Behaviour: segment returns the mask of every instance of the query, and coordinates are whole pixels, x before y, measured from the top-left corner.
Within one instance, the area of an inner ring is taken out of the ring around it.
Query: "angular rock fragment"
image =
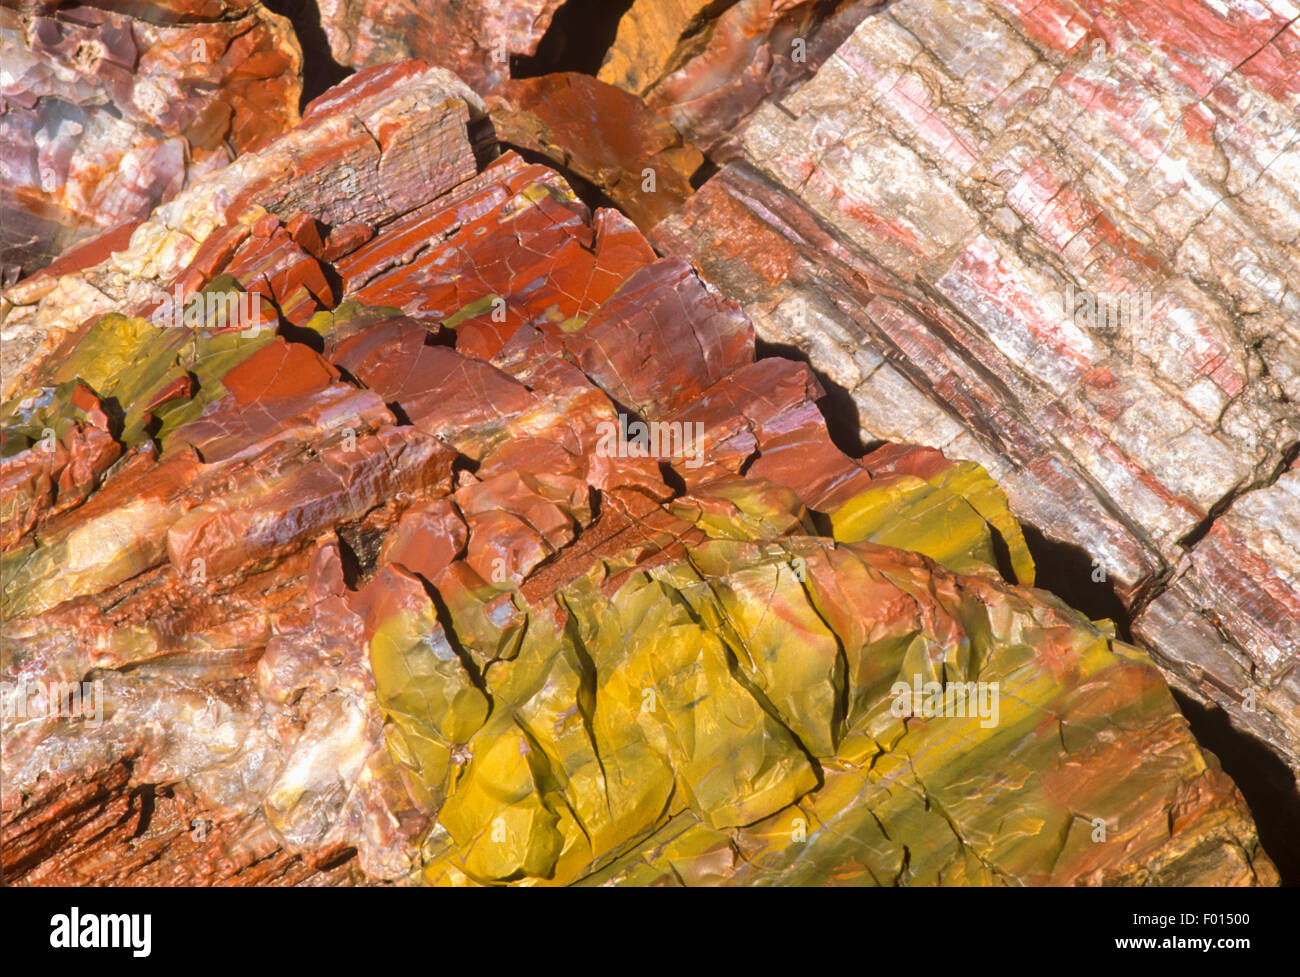
[[[172,1],[120,12],[91,5],[39,5],[29,16],[9,7],[0,8],[0,92],[5,174],[0,193],[0,284],[6,285],[44,266],[73,243],[111,228],[131,228],[197,177],[223,167],[237,154],[261,148],[299,121],[302,55],[288,21],[247,0],[195,5]]]
[[[574,72],[507,82],[487,101],[497,138],[506,144],[535,152],[597,186],[640,227],[646,230],[682,205],[691,192],[690,179],[703,163],[703,156],[668,123],[651,113],[639,98]]]
[[[599,79],[640,96],[716,162],[738,155],[734,137],[751,112],[767,99],[779,96],[814,71],[881,3],[754,0],[637,0],[619,23],[618,34],[600,70]]]
[[[334,58],[338,63],[362,68],[417,57],[453,71],[483,95],[509,77],[510,58],[534,53],[562,0],[469,0],[459,3],[425,0],[399,5],[376,0],[317,0],[321,21]]]

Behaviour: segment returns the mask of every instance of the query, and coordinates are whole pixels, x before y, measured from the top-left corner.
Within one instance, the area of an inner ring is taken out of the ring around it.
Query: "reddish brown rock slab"
[[[563,0],[468,0],[462,3],[449,3],[442,0],[418,0],[398,5],[382,0],[316,0],[334,59],[341,64],[359,68],[415,57],[451,70],[482,94],[487,93],[509,77],[510,57],[533,54]]]
[[[820,3],[813,0],[636,0],[620,22],[617,35],[597,78],[640,96],[717,163],[738,155],[735,136],[754,109],[806,79],[852,32],[859,23],[884,4],[870,1]]]
[[[828,510],[867,488],[873,478],[860,464],[844,455],[832,442],[817,403],[825,394],[806,364],[772,357],[744,365],[716,383],[672,418],[680,423],[697,425],[703,442],[699,467],[689,459],[679,466],[689,488],[741,472],[790,488],[811,509]]]
[[[674,412],[696,398],[707,388],[753,358],[753,329],[738,308],[704,283],[684,261],[665,258],[634,273],[581,330],[565,337],[565,344],[582,370],[619,402],[649,417]]]
[[[414,506],[403,515],[397,526],[386,538],[380,556],[380,562],[399,565],[427,580],[433,580],[462,553],[468,538],[466,526],[455,505],[448,499],[439,499],[431,502]]]
[[[564,73],[507,82],[487,102],[497,139],[508,145],[535,152],[598,187],[644,231],[680,207],[691,192],[690,179],[703,162],[703,156],[636,96],[578,73]]]
[[[591,224],[586,209],[559,175],[541,164],[526,164],[516,153],[508,153],[462,186],[393,222],[386,232],[335,263],[349,299],[371,306],[392,306],[429,326],[455,330],[457,348],[485,359],[493,357],[522,325],[533,325],[555,333],[580,326],[622,283],[630,273],[655,258],[650,245],[620,213],[604,209]],[[501,235],[512,234],[516,245],[503,249]],[[445,242],[443,247],[430,247],[430,241]]]
[[[234,2],[202,4],[167,3],[121,12],[89,6],[37,11],[27,18],[10,9],[0,9],[0,95],[5,107],[0,123],[7,174],[0,202],[4,230],[0,240],[0,285],[39,269],[76,241],[127,221],[142,220],[193,180],[223,167],[237,154],[261,147],[297,123],[301,84],[301,50],[288,22],[259,4]]]

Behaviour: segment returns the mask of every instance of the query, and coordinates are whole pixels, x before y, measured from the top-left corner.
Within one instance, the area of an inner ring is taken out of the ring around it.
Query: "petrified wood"
[[[44,266],[77,241],[114,226],[128,233],[159,204],[173,198],[188,182],[225,165],[239,153],[260,148],[298,122],[301,90],[301,51],[288,22],[251,0],[175,0],[123,5],[10,2],[0,5],[0,132],[4,178],[0,186],[0,284],[7,284]]]
[[[867,18],[806,85],[760,107],[737,140],[742,152],[653,234],[657,247],[686,257],[748,311],[765,340],[801,347],[831,381],[852,392],[863,438],[913,441],[980,462],[1007,491],[1014,513],[1049,540],[1069,545],[1083,561],[1075,593],[1115,591],[1132,628],[1176,687],[1227,712],[1234,723],[1300,770],[1300,507],[1297,503],[1300,402],[1300,128],[1300,37],[1290,5],[1092,4],[903,0]]]
[[[510,61],[515,56],[533,54],[563,0],[415,0],[399,4],[386,0],[317,0],[320,16],[335,61],[361,69],[416,56],[453,71],[476,90],[485,94],[510,77]]]
[[[757,357],[752,319],[681,257],[661,256],[622,213],[587,207],[555,170],[472,139],[484,106],[444,70],[405,61],[364,71],[309,106],[298,128],[186,189],[125,239],[104,240],[12,290],[4,328],[23,338],[7,377],[2,478],[19,504],[4,510],[3,665],[6,680],[88,682],[103,692],[101,712],[4,719],[2,822],[8,881],[44,882],[833,883],[1275,883],[1241,795],[1195,739],[1148,655],[1033,585],[1035,564],[1005,496],[980,466],[931,449],[888,444],[855,460],[834,445],[818,406],[826,391],[803,362]],[[760,274],[798,258],[789,244],[766,255]],[[679,228],[704,227],[693,199]]]

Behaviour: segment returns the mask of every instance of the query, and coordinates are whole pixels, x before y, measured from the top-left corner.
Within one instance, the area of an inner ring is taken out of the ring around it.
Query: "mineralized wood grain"
[[[467,88],[447,72],[414,61],[362,71],[308,106],[301,125],[269,146],[196,183],[158,210],[123,241],[120,235],[89,244],[72,262],[57,265],[0,294],[0,335],[3,339],[0,397],[7,399],[25,384],[40,357],[99,315],[111,310],[152,312],[180,281],[184,298],[203,288],[249,239],[274,235],[273,226],[308,211],[346,235],[414,208],[434,193],[459,183],[475,170],[464,125],[479,103]],[[280,240],[280,245],[301,251],[296,242]]]
[[[622,35],[627,85],[653,74],[649,102],[729,163],[692,196],[697,154],[633,95],[573,74],[506,83],[495,50],[531,51],[557,3],[323,6],[342,54],[371,64],[441,24],[439,64],[453,60],[469,84],[419,61],[374,65],[310,104],[295,129],[199,180],[147,219],[99,238],[5,293],[4,451],[2,674],[7,682],[91,682],[104,712],[4,717],[0,813],[7,881],[30,883],[1274,884],[1278,878],[1239,792],[1196,742],[1151,657],[1041,590],[1016,510],[1058,538],[1094,547],[1162,667],[1185,687],[1247,690],[1259,733],[1284,752],[1296,733],[1289,619],[1297,588],[1289,360],[1247,330],[1279,327],[1257,294],[1210,289],[1202,267],[1236,260],[1214,234],[1245,231],[1268,269],[1291,252],[1291,218],[1243,189],[1190,220],[1168,186],[1139,188],[1125,154],[1153,152],[1160,123],[1105,102],[1064,133],[1039,108],[1091,104],[1068,28],[1037,6],[1014,29],[978,1],[905,0],[876,17],[874,4],[732,3],[636,12]],[[1257,10],[1238,40],[1179,46],[1160,98],[1196,93],[1231,58],[1273,103],[1292,104],[1269,45],[1292,42]],[[1120,282],[1159,289],[1163,331],[1106,333],[1043,311],[1055,288],[1087,296]],[[828,390],[805,362],[760,355],[755,336],[805,345],[824,374],[854,391],[869,439],[902,432],[937,449],[896,443],[850,458],[818,409]],[[586,206],[556,170],[491,147],[486,108],[498,135],[591,180],[627,212]],[[1147,354],[1196,315],[1215,341],[1185,362]],[[1113,40],[1132,22],[1158,40],[1177,31],[1127,7],[1094,15]],[[266,303],[234,325],[210,310],[221,297]],[[1181,157],[1143,173],[1182,179],[1199,162]],[[177,288],[195,321],[159,319]],[[791,91],[859,21],[863,25],[807,84]],[[635,33],[660,21],[679,35],[645,43]],[[635,178],[648,164],[663,183],[648,191]],[[1113,165],[1089,175],[1095,150]]]
[[[1171,678],[1199,698],[1215,703],[1298,770],[1300,595],[1290,480],[1300,440],[1297,249],[1300,84],[1293,69],[1300,39],[1289,5],[1006,4],[904,0],[867,19],[805,86],[760,108],[739,139],[744,159],[726,167],[655,234],[658,245],[691,258],[750,311],[766,339],[796,344],[854,397],[864,438],[916,440],[983,463],[1006,489],[1018,514],[1046,536],[1077,548],[1083,568],[1076,588],[1113,586]]]
[[[6,462],[27,473],[45,419],[90,438],[109,392],[121,406],[121,460],[50,491],[55,472],[41,461],[4,553],[3,673],[8,681],[99,682],[103,712],[4,718],[2,816],[8,881],[150,883],[520,882],[1128,882],[1267,884],[1277,879],[1239,794],[1195,742],[1151,662],[1106,630],[1032,588],[1034,565],[1004,497],[980,469],[928,450],[885,447],[857,461],[835,447],[816,404],[825,392],[804,363],[757,358],[751,320],[680,257],[661,258],[625,216],[587,208],[554,170],[510,154],[476,165],[465,129],[476,98],[425,65],[401,64],[364,72],[310,107],[300,128],[192,187],[99,263],[68,262],[58,282],[99,282],[113,311],[68,331],[56,355],[32,358],[20,407],[32,428]],[[272,312],[248,325],[205,317],[180,330],[142,318],[174,284],[264,297]],[[1007,688],[999,715],[898,713],[895,680]],[[23,309],[35,329],[70,313],[56,283]],[[351,194],[343,167],[370,174]]]

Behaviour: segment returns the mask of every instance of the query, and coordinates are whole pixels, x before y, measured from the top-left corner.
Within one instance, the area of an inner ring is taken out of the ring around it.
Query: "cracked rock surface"
[[[629,3],[596,78],[573,71],[511,79],[521,57],[555,48],[562,1],[392,5],[320,2],[320,22],[338,61],[361,69],[232,159],[186,175],[126,224],[72,248],[3,292],[0,466],[0,780],[5,881],[26,884],[1276,884],[1279,876],[1241,792],[1189,727],[1170,688],[1219,705],[1293,767],[1300,766],[1300,521],[1296,245],[1294,11],[1233,7],[1210,41],[1192,3],[1154,20],[1138,4],[1092,8],[964,3]],[[1078,547],[1089,579],[1117,595],[1122,629],[1034,585],[1058,574],[1053,547]],[[284,23],[259,5],[209,1],[132,7],[146,23]],[[69,707],[43,711],[28,691],[54,688]]]
[[[250,0],[167,0],[158,3],[121,5],[7,4],[0,6],[0,136],[3,175],[0,190],[0,281],[6,285],[44,266],[74,243],[112,227],[125,237],[158,205],[174,197],[188,182],[220,168],[240,153],[260,148],[298,122],[302,59],[299,43],[287,21]]]
[[[1119,6],[902,0],[866,19],[808,83],[758,109],[738,139],[743,151],[653,236],[659,246],[687,256],[749,311],[764,339],[803,348],[830,379],[852,393],[864,438],[916,441],[983,464],[1007,492],[1016,515],[1047,537],[1078,549],[1093,584],[1113,587],[1127,609],[1132,628],[1181,689],[1218,707],[1300,770],[1300,539],[1294,483],[1299,442],[1300,146],[1300,32],[1292,4]]]

